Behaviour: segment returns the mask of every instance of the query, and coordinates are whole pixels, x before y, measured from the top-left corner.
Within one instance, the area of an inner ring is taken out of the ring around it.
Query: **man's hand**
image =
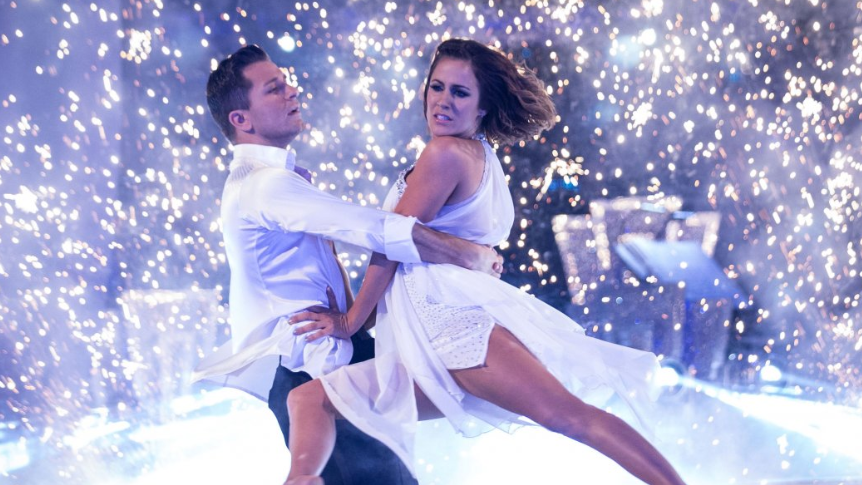
[[[496,252],[492,247],[485,247],[478,252],[471,269],[489,274],[497,278],[500,278],[503,270],[503,257]]]
[[[319,306],[314,306],[292,316],[289,320],[290,324],[297,325],[294,329],[294,335],[306,335],[306,341],[314,341],[327,336],[345,339],[349,339],[355,331],[351,329],[347,315],[338,311],[337,299],[331,287],[327,287],[327,294],[329,307]]]
[[[468,269],[485,273],[499,278],[503,270],[503,258],[496,253],[492,248],[474,243],[458,237],[431,229],[422,224],[416,223],[413,227],[412,237],[422,261],[428,263],[442,263],[453,264]]]

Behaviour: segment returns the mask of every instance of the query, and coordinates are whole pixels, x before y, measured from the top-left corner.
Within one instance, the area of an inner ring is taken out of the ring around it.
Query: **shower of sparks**
[[[0,416],[63,448],[62,429],[95,408],[131,409],[187,377],[161,373],[171,359],[184,359],[184,369],[224,338],[226,312],[221,300],[229,275],[220,233],[219,198],[230,157],[229,148],[209,118],[203,94],[207,76],[220,59],[246,43],[259,43],[301,85],[304,119],[310,124],[294,145],[320,187],[359,204],[378,206],[397,172],[412,162],[425,142],[420,86],[435,45],[447,37],[470,37],[494,45],[538,72],[555,100],[561,122],[536,141],[500,150],[518,211],[514,231],[503,249],[508,262],[506,280],[555,304],[572,302],[554,245],[550,222],[557,213],[585,213],[591,200],[624,196],[677,197],[685,210],[721,212],[721,223],[714,258],[744,289],[754,311],[731,325],[734,334],[756,344],[733,358],[757,365],[771,360],[817,384],[805,390],[815,398],[860,402],[862,349],[862,219],[862,3],[843,0],[702,0],[414,2],[339,2],[336,8],[321,2],[224,3],[163,1],[68,3],[0,0],[0,61],[14,70],[0,87]],[[343,253],[344,261],[356,283],[367,258]]]

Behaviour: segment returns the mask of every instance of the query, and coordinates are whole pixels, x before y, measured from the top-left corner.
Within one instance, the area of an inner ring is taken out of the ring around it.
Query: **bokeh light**
[[[859,405],[862,394],[862,313],[862,219],[862,3],[848,0],[641,0],[592,2],[573,0],[488,0],[481,2],[165,2],[160,0],[69,2],[0,0],[0,61],[6,70],[0,91],[0,419],[59,449],[74,446],[61,438],[96,408],[121,416],[143,407],[142,397],[167,393],[165,381],[151,381],[164,358],[195,360],[227,337],[225,304],[228,269],[220,234],[219,199],[231,154],[208,115],[204,95],[205,79],[220,59],[247,43],[259,43],[299,83],[307,128],[294,145],[322,188],[361,205],[378,206],[398,171],[413,162],[426,132],[421,111],[421,84],[434,47],[444,38],[461,35],[492,44],[539,73],[556,103],[561,122],[536,141],[500,151],[516,204],[516,226],[505,248],[506,280],[563,309],[572,302],[551,227],[554,215],[587,213],[591,201],[625,196],[676,197],[686,211],[717,211],[722,215],[714,259],[745,290],[746,307],[728,328],[740,349],[730,357],[759,369],[773,365],[795,380],[805,398]],[[358,286],[366,258],[345,251],[342,258]]]

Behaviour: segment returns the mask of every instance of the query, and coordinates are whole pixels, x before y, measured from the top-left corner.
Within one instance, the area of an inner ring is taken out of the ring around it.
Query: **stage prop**
[[[590,204],[590,214],[555,216],[553,227],[572,299],[567,312],[599,338],[617,343],[655,352],[663,358],[682,363],[693,374],[712,381],[722,377],[722,368],[727,359],[727,347],[734,311],[745,305],[742,290],[711,257],[714,253],[720,216],[713,212],[680,212],[680,200],[672,198],[653,200],[635,197],[595,201]]]
[[[227,308],[219,303],[219,291],[215,289],[191,289],[187,290],[130,290],[121,297],[126,345],[128,356],[126,373],[131,382],[132,397],[140,405],[149,411],[155,420],[171,420],[175,413],[171,406],[175,398],[192,393],[190,377],[193,370],[203,356],[212,353],[214,347],[228,338]]]

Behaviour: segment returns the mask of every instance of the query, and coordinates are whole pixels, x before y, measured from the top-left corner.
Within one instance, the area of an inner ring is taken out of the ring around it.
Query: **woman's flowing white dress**
[[[413,471],[413,443],[417,425],[414,385],[418,385],[461,435],[474,436],[495,427],[509,431],[513,425],[526,425],[535,423],[460,390],[446,368],[462,368],[484,362],[488,336],[495,322],[515,335],[570,392],[587,402],[600,406],[615,394],[636,410],[656,397],[657,387],[654,382],[659,363],[653,354],[613,344],[586,336],[583,329],[568,317],[532,296],[494,277],[450,264],[400,264],[391,285],[378,305],[375,359],[341,368],[321,378],[325,391],[339,412],[360,429],[389,446]],[[514,207],[499,160],[488,143],[482,139],[485,151],[485,173],[477,191],[467,200],[443,208],[428,226],[481,244],[496,245],[507,238],[514,220]],[[406,187],[403,174],[387,196],[384,208],[392,211]]]

